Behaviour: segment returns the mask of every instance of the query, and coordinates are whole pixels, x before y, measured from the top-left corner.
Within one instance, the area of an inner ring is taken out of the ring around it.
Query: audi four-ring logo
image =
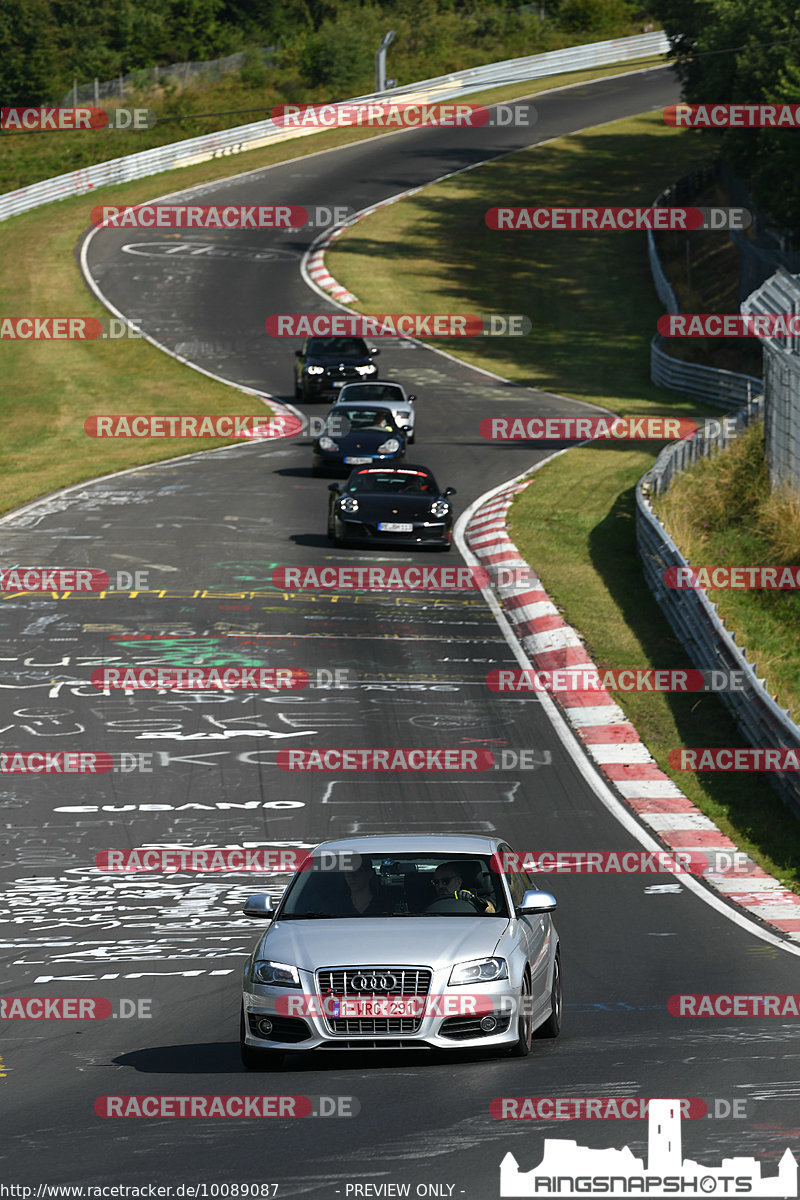
[[[380,975],[374,974],[370,975],[360,974],[352,978],[351,985],[354,990],[375,992],[376,991],[389,991],[397,986],[396,976],[391,975]]]

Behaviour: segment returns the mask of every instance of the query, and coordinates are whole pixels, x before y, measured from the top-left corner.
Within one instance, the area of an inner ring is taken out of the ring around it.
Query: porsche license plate
[[[392,532],[413,532],[413,524],[409,523],[389,522],[379,522],[377,527],[379,531]]]
[[[369,464],[373,461],[371,457],[357,456],[346,456],[344,459],[344,463],[350,465],[362,465]]]

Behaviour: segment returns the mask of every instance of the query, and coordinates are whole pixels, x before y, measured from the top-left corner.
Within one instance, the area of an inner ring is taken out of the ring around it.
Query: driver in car
[[[448,862],[439,865],[435,870],[432,881],[435,892],[436,899],[453,898],[468,901],[479,913],[495,913],[496,910],[492,902],[470,891],[463,888],[463,879],[459,873],[459,864],[455,862]]]

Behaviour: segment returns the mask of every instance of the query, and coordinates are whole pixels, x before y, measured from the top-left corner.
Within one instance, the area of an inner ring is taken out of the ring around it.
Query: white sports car
[[[415,441],[415,409],[414,404],[417,398],[415,394],[407,393],[401,384],[390,381],[348,383],[343,386],[334,403],[334,407],[341,403],[364,403],[368,405],[379,405],[390,410],[399,426],[407,431],[407,442],[412,445]]]

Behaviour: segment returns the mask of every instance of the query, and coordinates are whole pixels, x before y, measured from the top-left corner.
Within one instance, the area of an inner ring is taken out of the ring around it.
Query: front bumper
[[[304,979],[304,990],[275,988],[252,983],[243,995],[245,1015],[245,1038],[247,1045],[255,1049],[291,1052],[317,1050],[363,1050],[424,1049],[457,1050],[467,1048],[510,1046],[517,1041],[517,1010],[518,994],[508,980],[481,985],[481,995],[492,998],[492,1015],[499,1021],[495,1031],[487,1032],[479,1029],[479,1020],[487,1013],[454,1015],[459,1000],[469,989],[432,986],[430,1007],[437,1009],[418,1019],[406,1017],[380,1020],[350,1020],[345,1031],[336,1031],[333,1022],[317,1011],[309,1012],[306,1004],[296,1004],[298,1015],[288,1016],[278,1012],[278,997],[294,996],[299,1001],[312,1001],[318,1009],[321,998],[313,993],[313,980],[308,972],[300,972]],[[258,1021],[265,1016],[274,1024],[268,1036],[258,1033]]]
[[[452,538],[452,526],[448,526],[441,522],[431,522],[427,523],[415,522],[412,532],[399,532],[392,533],[378,530],[376,524],[362,522],[355,520],[345,520],[337,516],[335,520],[337,536],[344,541],[359,541],[388,546],[395,545],[450,545]]]

